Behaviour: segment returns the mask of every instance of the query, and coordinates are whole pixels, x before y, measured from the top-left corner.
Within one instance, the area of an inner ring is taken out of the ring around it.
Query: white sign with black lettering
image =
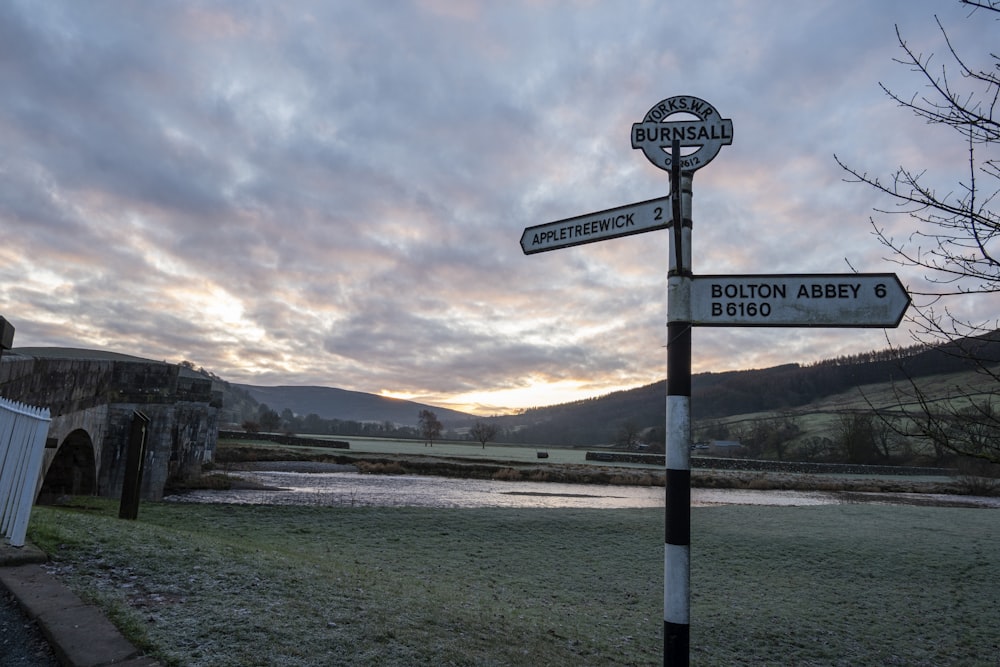
[[[895,274],[880,274],[744,275],[694,276],[691,283],[691,302],[692,324],[700,326],[821,327],[866,327],[889,328],[898,326],[910,303],[910,297]]]
[[[655,199],[526,228],[522,235],[520,243],[525,255],[636,234],[668,227],[671,221],[670,198]]]
[[[675,96],[661,101],[651,108],[640,122],[632,125],[632,147],[643,151],[647,158],[657,167],[670,171],[673,159],[670,150],[674,140],[678,141],[682,149],[695,149],[681,156],[681,170],[694,171],[708,164],[719,152],[722,146],[733,144],[733,125],[731,120],[723,118],[714,107],[702,99],[692,96]]]

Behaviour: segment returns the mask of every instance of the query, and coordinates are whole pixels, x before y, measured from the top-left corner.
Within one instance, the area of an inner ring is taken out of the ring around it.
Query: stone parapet
[[[149,417],[141,494],[144,499],[160,499],[169,479],[189,477],[213,459],[217,437],[217,415],[221,402],[210,380],[190,373],[178,365],[105,352],[57,348],[16,348],[0,357],[0,396],[51,410],[49,440],[43,474],[56,471],[60,479],[44,480],[42,491],[50,481],[56,493],[92,492],[102,496],[117,497],[121,494],[129,429],[134,411],[139,411]],[[73,449],[73,461],[60,460],[61,454]],[[93,450],[90,458],[81,455],[89,447]],[[92,465],[94,470],[74,470]],[[67,441],[71,446],[62,452]]]

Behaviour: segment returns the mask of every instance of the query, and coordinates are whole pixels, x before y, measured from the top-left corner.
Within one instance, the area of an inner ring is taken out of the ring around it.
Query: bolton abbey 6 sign
[[[667,405],[665,454],[664,641],[664,665],[689,665],[690,561],[691,329],[697,326],[830,327],[898,327],[911,300],[895,274],[693,275],[691,266],[691,200],[693,173],[713,160],[724,145],[733,144],[733,124],[708,103],[694,96],[677,96],[664,99],[649,109],[642,121],[632,125],[631,146],[642,151],[653,165],[670,173],[670,196],[525,228],[520,241],[523,253],[530,254],[671,227],[667,284]]]
[[[866,327],[893,328],[898,326],[910,302],[909,296],[895,274],[822,274],[800,275],[694,276],[691,285],[691,324],[703,326],[823,327]]]

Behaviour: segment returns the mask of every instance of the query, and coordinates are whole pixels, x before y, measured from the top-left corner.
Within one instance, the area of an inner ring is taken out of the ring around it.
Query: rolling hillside
[[[819,362],[811,365],[788,364],[764,369],[698,374],[692,378],[692,419],[696,422],[708,420],[728,420],[735,416],[782,411],[812,412],[808,406],[821,404],[832,397],[852,396],[858,407],[865,403],[858,387],[884,386],[871,390],[885,397],[885,405],[893,405],[890,397],[892,383],[907,383],[913,377],[934,396],[946,395],[957,384],[975,384],[982,381],[968,357],[971,350],[979,358],[1000,365],[1000,331],[985,336],[963,341],[961,350],[956,346],[930,348],[919,346],[901,349],[876,351]],[[505,427],[514,430],[515,441],[575,445],[605,444],[613,442],[624,425],[630,424],[641,430],[651,428],[654,441],[658,429],[661,435],[665,421],[665,380],[656,383],[591,399],[529,410],[520,415],[500,418]]]
[[[865,408],[865,396],[877,404],[892,405],[892,383],[905,384],[913,377],[934,396],[946,396],[958,384],[969,387],[979,382],[967,350],[951,346],[934,348],[918,347],[868,352],[807,365],[789,364],[764,369],[698,374],[692,378],[692,419],[697,423],[745,421],[780,411],[831,419],[840,411]],[[515,415],[491,418],[501,429],[498,441],[580,446],[613,443],[625,424],[645,433],[651,442],[661,438],[665,420],[665,380],[648,385],[576,402],[531,409]],[[281,413],[285,408],[300,416],[315,415],[325,419],[416,427],[419,410],[430,409],[449,429],[467,427],[481,417],[418,403],[329,387],[226,385],[225,410],[235,423],[255,413],[259,403]],[[1000,331],[960,343],[967,348],[974,348],[976,357],[1000,364]],[[994,387],[984,386],[982,392],[992,392]]]
[[[237,384],[233,386],[245,392],[259,404],[263,404],[278,412],[289,409],[295,414],[304,416],[314,414],[324,419],[337,419],[343,421],[374,422],[389,422],[405,426],[417,426],[419,412],[424,409],[433,411],[443,423],[468,422],[476,417],[456,411],[393,398],[329,387],[307,386],[258,386]]]

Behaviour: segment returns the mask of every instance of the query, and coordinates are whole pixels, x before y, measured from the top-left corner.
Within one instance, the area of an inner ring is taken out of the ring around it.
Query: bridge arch
[[[150,418],[140,497],[158,501],[171,477],[184,476],[189,468],[199,470],[202,463],[212,460],[216,443],[221,392],[213,388],[215,380],[182,365],[144,359],[108,351],[65,348],[17,348],[5,351],[0,360],[0,395],[8,399],[49,409],[51,418],[44,457],[41,494],[51,498],[70,493],[118,498],[124,482],[130,426],[134,411],[139,410]]]
[[[39,504],[52,503],[62,495],[97,495],[97,470],[94,444],[89,433],[83,429],[75,429],[68,434],[58,448],[46,472],[38,497]]]

